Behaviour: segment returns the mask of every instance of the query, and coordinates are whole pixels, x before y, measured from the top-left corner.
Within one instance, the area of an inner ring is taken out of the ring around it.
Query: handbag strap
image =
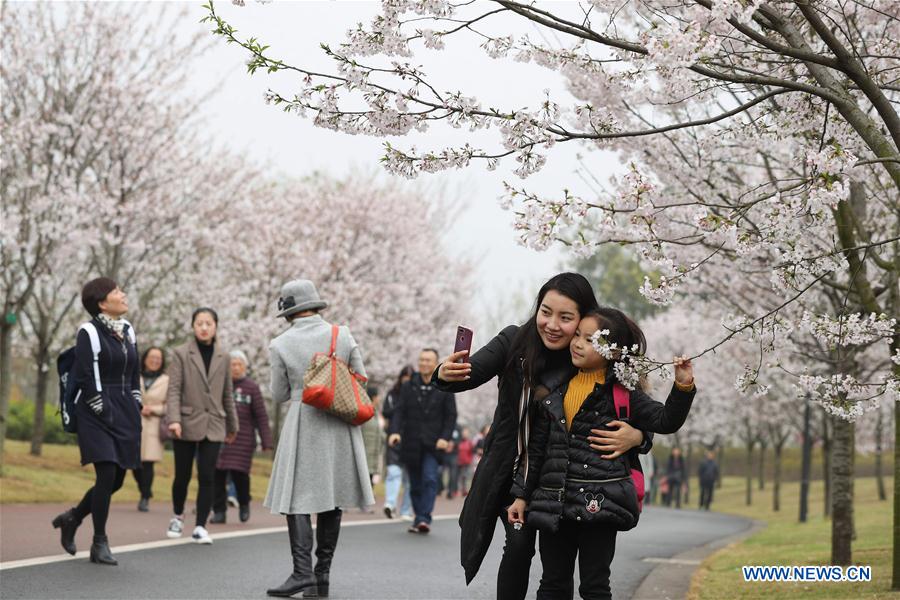
[[[330,349],[329,356],[333,358],[335,357],[337,341],[338,336],[339,332],[339,327],[336,325],[332,325],[332,336]]]

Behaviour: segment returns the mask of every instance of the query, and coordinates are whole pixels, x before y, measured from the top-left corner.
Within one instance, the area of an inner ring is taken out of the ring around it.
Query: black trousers
[[[535,529],[526,526],[519,530],[515,530],[512,524],[508,524],[505,509],[501,514],[500,518],[505,530],[505,543],[497,577],[497,600],[524,600],[528,589],[530,568],[535,552],[536,537],[537,533]]]
[[[514,526],[508,523],[505,508],[501,513],[500,519],[505,531],[505,542],[497,577],[497,600],[525,600],[528,590],[531,566],[536,550],[537,531],[531,527],[525,526],[517,531]],[[569,578],[567,595],[561,598],[568,600],[573,599],[574,587],[573,578]]]
[[[715,486],[715,482],[707,484],[703,483],[701,484],[700,501],[700,508],[704,509],[709,510],[711,503],[713,499],[713,494]]]
[[[205,439],[199,442],[194,442],[179,440],[173,440],[173,444],[175,468],[175,476],[172,487],[173,510],[176,515],[183,515],[189,484],[192,477],[193,462],[196,456],[198,476],[198,489],[196,513],[196,526],[205,526],[208,518],[214,495],[215,466],[221,446],[221,442],[215,442]]]
[[[674,501],[676,508],[681,508],[682,486],[682,481],[669,481],[669,493],[666,502],[666,507],[671,506]]]
[[[578,561],[580,578],[579,593],[584,600],[608,600],[612,598],[610,587],[610,566],[615,553],[616,530],[609,527],[584,525],[563,519],[557,533],[542,532],[540,538],[540,548],[543,573],[537,595],[538,600],[563,600],[570,597],[576,557]]]
[[[89,513],[92,517],[95,536],[105,536],[111,498],[112,494],[122,487],[126,471],[117,464],[112,462],[100,462],[94,463],[95,475],[95,485],[87,491],[75,509],[75,513],[79,520],[83,520]]]
[[[152,498],[152,485],[154,477],[154,462],[143,461],[140,469],[134,469],[132,472],[139,489],[142,498],[147,499]]]
[[[249,504],[251,499],[250,492],[250,479],[249,474],[241,471],[233,470],[224,470],[216,469],[215,474],[215,487],[213,507],[214,512],[226,512],[227,508],[227,480],[229,475],[234,483],[238,502],[241,506]]]

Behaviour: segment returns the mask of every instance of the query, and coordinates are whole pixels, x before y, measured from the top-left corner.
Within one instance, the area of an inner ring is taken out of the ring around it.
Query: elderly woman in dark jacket
[[[216,466],[215,480],[214,513],[210,523],[225,523],[227,507],[227,480],[229,476],[234,484],[239,506],[239,517],[241,522],[246,522],[250,515],[250,473],[253,455],[257,446],[257,431],[260,437],[264,451],[274,449],[269,421],[264,399],[257,383],[247,375],[249,363],[246,354],[239,350],[233,350],[230,354],[230,370],[233,386],[233,396],[239,422],[239,432],[233,444],[225,446],[221,451]]]
[[[82,304],[93,319],[81,327],[77,333],[75,354],[76,360],[75,374],[81,394],[76,406],[77,432],[82,464],[94,464],[95,484],[86,493],[78,505],[56,517],[51,524],[60,529],[62,546],[70,554],[76,554],[75,532],[86,515],[92,515],[94,534],[89,560],[98,564],[116,565],[117,561],[111,554],[105,529],[112,494],[121,487],[127,470],[140,468],[141,410],[140,367],[134,333],[129,323],[122,318],[128,310],[127,296],[110,278],[99,278],[86,283],[82,291]],[[99,349],[96,359],[92,344],[92,332],[96,332]]]

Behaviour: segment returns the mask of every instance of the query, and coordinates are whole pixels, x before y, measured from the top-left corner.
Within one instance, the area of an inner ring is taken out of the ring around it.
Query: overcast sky
[[[272,165],[273,169],[299,176],[317,170],[339,176],[353,169],[376,172],[383,178],[391,177],[379,166],[383,139],[350,136],[314,127],[308,120],[263,103],[263,93],[270,87],[289,97],[299,87],[292,75],[258,73],[252,77],[246,73],[244,51],[219,39],[201,61],[202,67],[193,82],[199,94],[218,83],[222,84],[203,107],[204,116],[219,139],[227,140],[234,149]],[[556,272],[565,257],[564,250],[556,249],[540,253],[518,246],[511,224],[512,215],[500,209],[498,200],[504,180],[518,185],[524,183],[511,172],[517,166],[512,160],[491,173],[478,163],[464,170],[437,175],[423,175],[413,184],[434,190],[442,189],[453,199],[466,202],[467,208],[446,236],[452,254],[470,257],[476,262],[474,307],[483,313],[504,302],[504,296],[534,296],[541,282]],[[242,8],[220,0],[215,8],[244,38],[254,36],[270,46],[269,54],[288,63],[324,71],[334,71],[318,46],[321,41],[336,46],[344,39],[344,32],[359,21],[368,22],[381,6],[376,2],[277,2],[261,5],[250,1]],[[536,105],[548,88],[556,98],[566,98],[564,81],[554,73],[535,66],[489,59],[479,48],[476,39],[468,38],[468,43],[448,43],[447,50],[417,52],[415,60],[441,88],[478,96],[484,106],[515,108]],[[551,193],[573,185],[577,147],[556,146],[544,171],[524,182],[534,191]],[[439,148],[474,139],[473,145],[497,149],[497,133],[490,131],[476,135],[435,126],[428,134],[390,140],[399,147]],[[183,33],[211,29],[209,25],[197,23],[205,14],[199,2],[191,2]],[[606,179],[616,164],[594,153],[593,160],[598,178]],[[537,32],[528,25],[514,21],[515,32]]]

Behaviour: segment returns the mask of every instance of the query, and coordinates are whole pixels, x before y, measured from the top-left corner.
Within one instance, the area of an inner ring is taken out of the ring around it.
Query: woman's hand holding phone
[[[468,357],[469,350],[461,350],[450,355],[443,360],[438,371],[438,376],[440,380],[447,382],[457,382],[469,380],[471,371],[471,364],[466,362],[458,362]]]

